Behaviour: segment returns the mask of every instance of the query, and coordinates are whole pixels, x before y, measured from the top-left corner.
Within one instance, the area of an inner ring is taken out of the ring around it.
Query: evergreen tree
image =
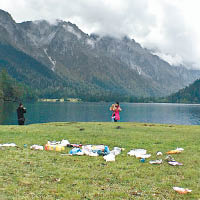
[[[0,73],[0,100],[7,101],[20,101],[24,99],[28,99],[30,100],[35,98],[35,94],[33,92],[29,92],[29,89],[21,84],[20,84],[9,75],[5,69],[2,69]]]

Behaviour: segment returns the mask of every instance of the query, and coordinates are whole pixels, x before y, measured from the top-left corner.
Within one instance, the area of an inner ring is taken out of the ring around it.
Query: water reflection
[[[16,103],[0,102],[0,124],[9,124],[9,123],[11,119],[12,121],[14,110],[16,115],[16,112],[17,105]],[[17,115],[16,116],[17,118]]]
[[[98,121],[107,122],[111,121],[111,112],[109,111],[109,107],[112,103],[70,103],[66,102],[62,103],[58,102],[54,103],[48,102],[39,102],[35,103],[24,103],[24,105],[27,109],[27,113],[25,115],[26,120],[26,124],[39,123],[51,122],[66,121]],[[121,121],[126,122],[133,122],[131,121],[140,122],[160,123],[177,124],[185,124],[200,125],[200,105],[173,104],[146,104],[122,103],[121,106],[123,110],[121,113]],[[11,103],[0,103],[0,124],[17,124],[16,109],[18,105]]]
[[[191,124],[195,125],[200,124],[200,105],[196,105],[176,104],[128,104],[130,105],[124,107],[127,109],[125,113],[122,114],[127,116],[125,116],[126,121],[151,122],[154,123],[159,123],[180,124]]]

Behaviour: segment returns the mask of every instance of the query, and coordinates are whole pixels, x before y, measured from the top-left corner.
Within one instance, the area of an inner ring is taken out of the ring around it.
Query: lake
[[[88,103],[82,102],[78,103],[62,102],[37,102],[33,103],[24,103],[24,105],[27,109],[27,113],[25,115],[26,120],[25,124],[41,123],[54,122],[65,122],[69,121],[86,122],[93,122],[97,121],[102,122],[110,122],[112,113],[109,110],[111,103]],[[176,104],[142,103],[121,103],[120,105],[123,110],[121,113],[121,122],[137,122],[154,123],[175,124],[196,125],[200,125],[200,105],[195,104]],[[13,103],[0,103],[0,125],[17,125],[17,120],[16,109],[19,104]]]

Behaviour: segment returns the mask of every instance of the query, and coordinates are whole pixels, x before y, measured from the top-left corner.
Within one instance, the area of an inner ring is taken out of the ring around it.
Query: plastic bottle
[[[48,151],[49,151],[49,144],[46,144],[45,146],[45,150]]]
[[[104,151],[104,155],[106,155],[110,153],[109,148],[108,146],[105,146]]]

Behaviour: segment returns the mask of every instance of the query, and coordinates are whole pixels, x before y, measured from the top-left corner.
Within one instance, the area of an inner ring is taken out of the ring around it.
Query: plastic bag
[[[183,164],[176,161],[169,161],[168,164],[174,166],[179,165],[177,166],[182,166]]]
[[[180,194],[186,194],[191,192],[193,191],[186,188],[174,187],[173,188],[174,190]]]
[[[44,147],[39,145],[35,145],[35,144],[31,146],[30,149],[33,150],[44,150]]]
[[[107,161],[105,162],[114,162],[115,160],[115,155],[111,154],[109,154],[103,157],[104,159],[105,160]]]
[[[14,147],[18,146],[14,143],[7,143],[3,144],[0,144],[0,147]]]
[[[81,149],[79,148],[72,148],[74,149],[70,150],[69,154],[75,155],[79,152],[81,152]]]
[[[163,160],[162,162],[162,159],[158,160],[154,160],[148,162],[151,164],[162,164]]]

